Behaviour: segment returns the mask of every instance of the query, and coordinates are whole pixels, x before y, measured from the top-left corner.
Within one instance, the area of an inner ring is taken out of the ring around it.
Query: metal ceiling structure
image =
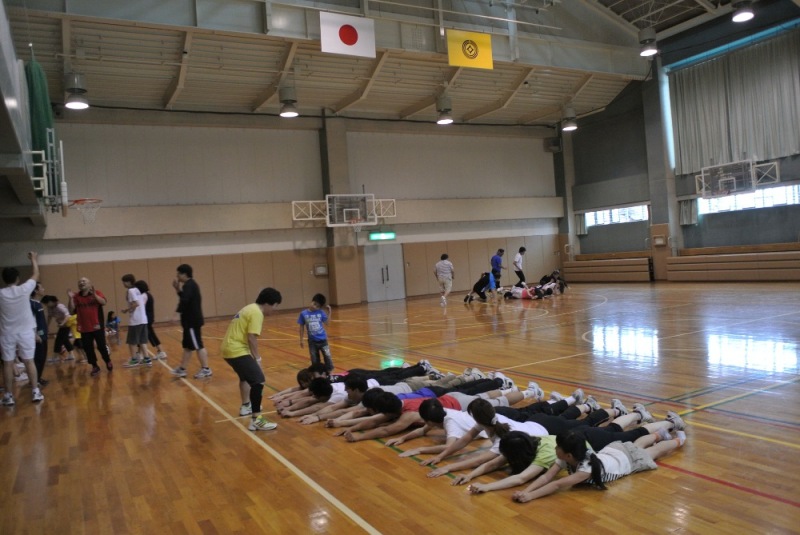
[[[732,11],[729,4],[698,0],[645,1],[637,0],[518,0],[514,2],[483,0],[331,0],[327,2],[245,0],[234,2],[218,0],[73,1],[5,0],[18,58],[30,58],[29,44],[46,72],[53,102],[63,102],[63,75],[73,71],[85,74],[91,105],[111,108],[158,109],[234,113],[278,114],[278,89],[283,86],[295,87],[300,114],[318,116],[322,113],[357,118],[429,121],[436,120],[435,98],[445,93],[451,100],[455,123],[556,126],[567,104],[580,116],[606,107],[630,81],[646,78],[650,63],[638,56],[637,30],[652,26],[664,37]],[[322,10],[367,16],[376,20],[377,57],[373,59],[326,54],[320,51],[318,12]],[[493,33],[494,70],[449,67],[443,34],[449,28]]]

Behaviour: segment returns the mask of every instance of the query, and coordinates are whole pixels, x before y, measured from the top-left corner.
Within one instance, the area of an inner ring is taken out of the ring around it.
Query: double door
[[[364,255],[367,296],[367,302],[373,302],[402,299],[406,298],[404,277],[402,244],[369,244],[364,246]]]

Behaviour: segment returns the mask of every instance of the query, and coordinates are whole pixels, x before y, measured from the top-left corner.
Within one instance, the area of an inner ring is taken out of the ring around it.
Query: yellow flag
[[[447,29],[447,36],[449,65],[467,67],[487,69],[493,69],[493,63],[491,41],[491,35],[488,34]]]

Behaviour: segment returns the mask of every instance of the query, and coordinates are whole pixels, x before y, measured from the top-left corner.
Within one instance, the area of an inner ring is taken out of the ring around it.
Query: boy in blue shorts
[[[326,304],[326,297],[319,293],[313,296],[312,301],[308,309],[302,311],[299,316],[297,322],[299,326],[300,347],[303,348],[303,339],[304,331],[307,327],[308,333],[308,346],[312,365],[315,364],[320,364],[320,353],[322,353],[326,369],[330,372],[334,369],[333,365],[330,350],[324,325],[328,320],[331,314],[331,307]],[[327,309],[327,314],[323,309]]]

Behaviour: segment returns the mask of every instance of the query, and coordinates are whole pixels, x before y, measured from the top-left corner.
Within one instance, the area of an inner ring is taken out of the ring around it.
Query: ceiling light
[[[280,115],[281,117],[290,118],[297,117],[299,113],[296,106],[297,99],[296,98],[295,89],[291,87],[283,87],[279,89],[279,99],[281,103]]]
[[[441,96],[437,98],[436,107],[438,113],[437,124],[442,125],[448,125],[453,123],[453,118],[451,114],[452,108],[451,99],[447,96]]]
[[[655,28],[650,27],[639,30],[638,35],[640,46],[641,44],[640,56],[645,57],[649,57],[658,53]]]
[[[79,73],[71,72],[64,75],[64,90],[67,95],[65,101],[65,105],[68,109],[77,110],[87,109],[89,105],[88,99],[85,95],[87,92],[84,75]]]
[[[88,100],[84,95],[80,94],[73,94],[68,95],[68,96],[65,102],[65,107],[72,110],[83,110],[89,108],[89,104]]]
[[[736,1],[732,2],[733,9],[735,9],[732,19],[733,22],[740,23],[748,21],[754,18],[754,12],[750,1]]]
[[[561,130],[565,132],[569,132],[577,130],[576,114],[573,108],[569,107],[564,109],[562,116]]]

